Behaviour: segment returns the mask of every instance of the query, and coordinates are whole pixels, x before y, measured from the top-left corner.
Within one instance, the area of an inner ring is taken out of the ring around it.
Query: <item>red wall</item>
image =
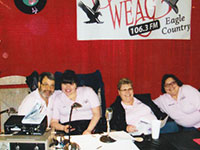
[[[106,101],[108,106],[113,102],[117,94],[116,84],[121,77],[128,77],[133,80],[135,93],[145,93],[150,92],[153,99],[161,94],[160,87],[162,75],[166,73],[172,73],[176,75],[185,83],[190,84],[197,88],[200,88],[200,63],[199,36],[200,32],[199,28],[200,16],[200,0],[193,1],[192,17],[191,40],[123,40],[81,41],[77,41],[76,34],[76,13],[75,0],[71,1],[63,0],[48,0],[44,9],[36,15],[28,15],[21,12],[15,7],[13,0],[6,0],[0,2],[0,77],[11,75],[28,75],[35,70],[39,72],[48,71],[52,72],[59,71],[63,71],[67,69],[73,69],[78,73],[87,73],[94,72],[97,68],[101,71],[105,86]]]

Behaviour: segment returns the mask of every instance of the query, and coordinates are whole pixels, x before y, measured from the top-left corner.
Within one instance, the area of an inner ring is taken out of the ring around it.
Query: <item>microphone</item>
[[[112,118],[113,111],[114,110],[110,107],[106,109],[105,116],[107,123],[107,135],[102,136],[100,139],[102,142],[107,143],[111,143],[117,141],[113,139],[109,136],[110,132],[110,123],[109,123]]]
[[[74,108],[78,108],[82,107],[82,105],[76,102],[70,107]]]
[[[10,114],[11,113],[16,113],[18,112],[14,109],[16,108],[11,107],[8,109],[4,110],[0,112],[0,114],[2,114],[6,112],[8,113],[9,116]]]
[[[106,115],[105,113],[106,120],[110,121],[112,118],[113,111],[112,108],[111,109],[110,107],[106,109]]]

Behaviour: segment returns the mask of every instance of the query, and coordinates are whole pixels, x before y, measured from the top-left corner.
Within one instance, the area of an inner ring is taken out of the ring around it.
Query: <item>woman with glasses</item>
[[[166,113],[179,125],[186,128],[183,129],[189,129],[200,128],[200,92],[192,86],[183,84],[175,75],[171,74],[165,74],[162,79],[161,86],[161,90],[163,94],[153,101],[161,110],[162,111]]]
[[[119,80],[117,88],[118,88],[118,93],[119,95],[115,101],[111,106],[113,110],[113,116],[110,122],[111,128],[113,130],[118,130],[116,131],[122,130],[133,133],[134,132],[139,134],[146,133],[144,134],[149,134],[151,126],[151,120],[156,120],[157,118],[156,117],[148,106],[144,104],[134,96],[133,84],[132,81],[127,78],[123,78]]]

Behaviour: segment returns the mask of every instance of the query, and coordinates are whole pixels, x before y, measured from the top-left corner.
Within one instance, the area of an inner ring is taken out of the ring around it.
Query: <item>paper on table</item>
[[[133,150],[139,150],[139,149],[133,142],[133,138],[127,133],[123,131],[118,131],[114,132],[111,132],[110,135],[112,138],[116,140],[115,142],[111,143],[104,143],[100,141],[100,136],[101,138],[102,134],[84,135],[79,135],[71,136],[71,142],[76,142],[81,148],[81,150],[93,150],[97,149],[102,150],[120,149]]]
[[[129,134],[124,131],[119,131],[115,132],[111,132],[110,135],[113,139],[118,140],[133,140],[133,137],[129,135]]]
[[[132,134],[130,135],[137,136],[143,134],[147,135],[150,134],[151,134],[151,121],[148,120],[144,118],[140,118],[142,119],[140,121],[136,127],[138,131],[130,133]],[[162,121],[161,119],[161,124],[160,128],[164,127],[168,119],[168,116],[166,116]]]
[[[130,133],[131,135],[136,136],[143,134],[147,135],[150,134],[151,134],[151,121],[147,120],[149,119],[141,118],[140,121],[136,126],[137,131],[135,132]]]

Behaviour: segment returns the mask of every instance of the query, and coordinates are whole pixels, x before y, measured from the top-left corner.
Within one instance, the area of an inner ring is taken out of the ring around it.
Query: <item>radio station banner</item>
[[[77,8],[77,40],[121,40],[144,39],[183,39],[188,40],[190,39],[191,23],[191,0],[76,0]]]

